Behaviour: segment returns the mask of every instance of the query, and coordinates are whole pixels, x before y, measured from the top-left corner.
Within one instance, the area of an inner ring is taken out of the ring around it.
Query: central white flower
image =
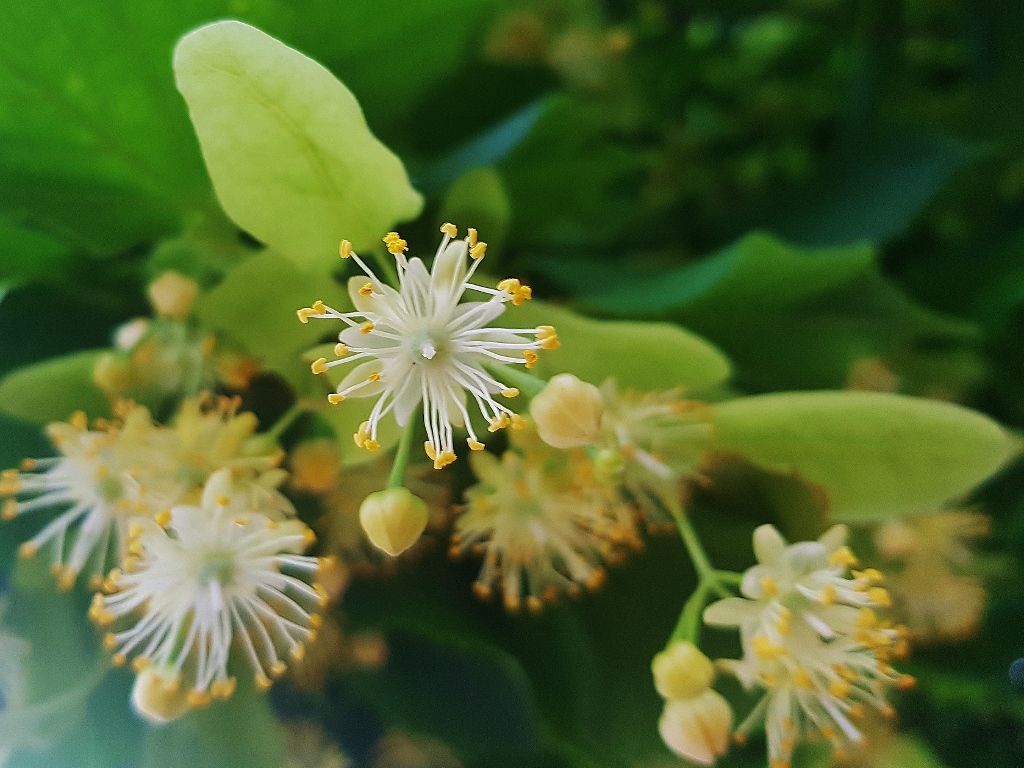
[[[390,412],[402,427],[422,402],[427,437],[425,451],[439,469],[454,460],[453,427],[466,427],[470,449],[483,449],[471,425],[466,403],[469,392],[493,432],[520,418],[495,396],[516,397],[518,390],[499,381],[484,365],[489,363],[522,364],[531,369],[537,360],[536,350],[558,348],[558,338],[550,325],[526,329],[486,328],[502,313],[508,301],[518,306],[531,297],[531,289],[514,279],[503,280],[495,290],[468,282],[485,254],[486,244],[479,241],[473,228],[464,240],[455,240],[455,225],[447,224],[440,228],[444,235],[429,273],[421,259],[405,257],[407,242],[391,232],[383,240],[396,260],[399,286],[397,290],[381,281],[344,240],[341,246],[341,257],[354,259],[368,276],[353,278],[348,285],[355,311],[344,313],[318,302],[297,312],[301,322],[313,318],[340,319],[349,326],[339,334],[335,360],[317,359],[312,365],[313,373],[322,373],[334,366],[357,363],[328,398],[335,405],[348,397],[380,396],[370,415],[354,436],[357,444],[370,450],[378,449],[377,434],[380,420]],[[467,288],[487,296],[486,301],[460,302]]]

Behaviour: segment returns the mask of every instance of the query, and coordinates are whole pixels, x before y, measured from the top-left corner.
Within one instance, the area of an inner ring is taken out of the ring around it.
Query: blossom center
[[[444,335],[427,330],[423,330],[413,336],[410,343],[414,364],[444,359],[450,340]]]
[[[207,586],[215,581],[224,586],[230,583],[234,576],[236,566],[235,559],[232,553],[227,551],[214,551],[204,557],[197,575],[198,582],[203,586]]]

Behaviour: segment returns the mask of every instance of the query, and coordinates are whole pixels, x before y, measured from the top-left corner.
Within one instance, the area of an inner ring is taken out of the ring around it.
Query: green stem
[[[281,436],[295,421],[300,416],[307,410],[305,406],[298,401],[289,408],[267,432],[263,433],[260,437],[268,438],[277,442]]]
[[[714,576],[715,570],[711,564],[695,531],[692,526],[681,505],[676,502],[669,504],[671,514],[678,528],[685,546],[696,570],[700,581],[717,581]]]
[[[417,428],[417,422],[416,418],[411,418],[406,426],[399,443],[395,456],[393,464],[387,483],[387,489],[403,487],[405,471],[411,448],[412,440]]]
[[[397,290],[400,285],[399,277],[395,266],[389,252],[377,245],[372,251],[374,259],[382,273],[382,278]]]
[[[695,590],[685,604],[668,644],[678,641],[689,641],[697,645],[699,640],[702,612],[707,600],[707,595],[710,586],[708,582],[702,581]]]
[[[546,385],[546,381],[521,371],[512,365],[493,365],[485,364],[484,367],[497,378],[514,386],[530,399],[543,390]]]

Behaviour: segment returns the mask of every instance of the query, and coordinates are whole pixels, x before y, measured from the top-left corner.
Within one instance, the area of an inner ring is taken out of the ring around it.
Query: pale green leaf
[[[1019,449],[1014,439],[994,421],[979,413],[953,404],[888,394],[860,392],[809,392],[772,394],[738,399],[713,406],[714,448],[719,451],[739,453],[764,469],[795,474],[821,488],[828,496],[831,512],[836,520],[855,521],[929,512],[967,492],[998,470]]]
[[[76,411],[84,411],[90,418],[110,415],[109,403],[92,379],[95,362],[105,352],[101,350],[87,350],[40,362],[13,371],[0,381],[0,412],[27,421],[41,423],[67,419]]]
[[[303,325],[297,318],[296,311],[319,300],[342,310],[348,307],[349,301],[343,290],[327,275],[317,277],[299,270],[292,262],[273,251],[267,250],[250,258],[232,270],[218,286],[201,298],[196,307],[196,314],[206,327],[224,334],[239,344],[260,361],[263,367],[279,374],[300,391],[308,390],[312,374],[301,358],[302,352],[322,338],[340,330],[336,324],[315,320]]]
[[[449,187],[443,200],[439,218],[443,221],[452,222],[463,231],[468,227],[477,228],[480,238],[488,242],[488,255],[500,251],[508,229],[510,217],[510,203],[500,174],[492,166],[481,166],[470,169],[458,177]]]
[[[238,225],[305,268],[322,267],[336,257],[339,242],[346,238],[362,249],[371,246],[398,221],[414,218],[422,207],[422,198],[410,185],[402,161],[370,133],[359,105],[351,92],[324,67],[259,30],[237,21],[223,21],[204,26],[183,37],[175,51],[174,66],[178,87],[186,99],[212,181],[223,208]]]
[[[730,375],[731,367],[727,358],[709,342],[677,326],[667,323],[594,320],[541,301],[532,301],[520,307],[509,307],[497,324],[521,328],[543,325],[554,325],[561,342],[560,349],[542,352],[534,373],[545,378],[567,371],[587,381],[598,383],[609,377],[615,377],[621,387],[648,390],[682,387],[689,391],[701,391],[723,383]]]

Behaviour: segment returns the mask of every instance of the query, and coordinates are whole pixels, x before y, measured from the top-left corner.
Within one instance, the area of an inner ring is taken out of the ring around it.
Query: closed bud
[[[149,722],[158,725],[167,723],[177,719],[189,711],[188,695],[189,691],[181,683],[179,678],[170,671],[164,671],[154,667],[146,667],[137,676],[131,693],[131,701],[136,712]]]
[[[603,402],[599,389],[593,385],[582,381],[571,374],[560,374],[551,378],[547,385],[531,402],[530,412],[536,424],[538,433],[545,442],[556,448],[565,449],[593,444],[599,436],[603,409]]]
[[[732,710],[727,701],[716,691],[709,688],[697,697],[667,701],[659,723],[659,732],[666,745],[680,757],[702,765],[710,766],[727,751],[732,723]]]
[[[366,497],[360,508],[360,521],[363,529],[370,541],[377,547],[392,556],[396,556],[416,542],[425,529],[428,519],[428,512],[425,502],[402,486],[377,492]]]
[[[686,641],[676,641],[653,658],[651,666],[656,689],[663,698],[668,700],[694,698],[708,690],[714,678],[714,668],[711,661],[693,643]]]
[[[167,271],[149,285],[148,294],[152,305],[158,316],[173,319],[183,319],[190,314],[199,293],[199,287],[196,282],[174,271]]]

